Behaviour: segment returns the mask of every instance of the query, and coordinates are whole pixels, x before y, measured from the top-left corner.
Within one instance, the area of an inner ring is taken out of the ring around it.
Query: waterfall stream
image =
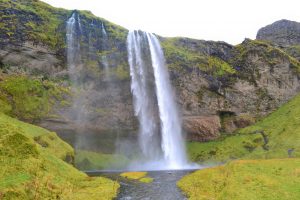
[[[127,38],[128,58],[130,67],[131,83],[131,89],[133,94],[135,114],[138,118],[140,125],[140,131],[139,143],[146,160],[145,165],[138,166],[145,169],[178,169],[189,168],[186,157],[184,140],[182,133],[181,121],[178,112],[173,92],[165,62],[163,52],[159,42],[155,35],[140,31],[130,31]],[[158,110],[158,114],[159,122],[157,122],[155,109]],[[138,163],[134,163],[133,168],[137,167]],[[154,87],[150,86],[154,81]]]

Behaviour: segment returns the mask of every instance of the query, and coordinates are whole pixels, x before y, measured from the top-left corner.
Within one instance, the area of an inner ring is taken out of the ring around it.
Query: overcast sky
[[[287,19],[300,22],[300,0],[146,0],[54,0],[42,0],[56,7],[62,7],[68,9],[89,10],[98,16],[120,25],[128,29],[140,29],[146,31],[155,33],[162,36],[181,36],[200,39],[220,41],[225,41],[232,44],[237,44],[242,42],[246,38],[254,39],[258,29],[275,21],[282,19]]]

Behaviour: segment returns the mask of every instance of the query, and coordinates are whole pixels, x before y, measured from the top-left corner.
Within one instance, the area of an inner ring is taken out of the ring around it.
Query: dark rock
[[[283,19],[284,20],[277,21],[272,24],[262,28],[258,31],[256,38],[259,40],[263,40],[270,41],[281,46],[294,45],[300,44],[300,23]]]

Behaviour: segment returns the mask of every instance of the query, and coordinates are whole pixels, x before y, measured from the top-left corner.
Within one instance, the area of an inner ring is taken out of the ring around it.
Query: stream
[[[120,183],[120,188],[119,193],[117,199],[120,200],[182,200],[187,199],[181,192],[179,188],[176,186],[176,182],[184,176],[194,171],[190,170],[178,170],[174,171],[151,171],[147,173],[149,177],[153,178],[153,182],[149,183],[143,183],[138,181],[125,179],[119,176],[120,172],[107,172],[103,171],[87,172],[88,175],[93,176],[103,176],[111,179],[116,180]]]

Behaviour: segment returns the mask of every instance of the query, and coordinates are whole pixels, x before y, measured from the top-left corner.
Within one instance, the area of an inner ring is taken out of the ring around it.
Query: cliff
[[[86,11],[72,11],[54,8],[42,2],[35,0],[23,1],[1,1],[0,6],[0,47],[0,68],[8,76],[17,76],[24,75],[30,79],[47,80],[54,83],[60,88],[69,88],[70,84],[68,74],[66,54],[66,22],[74,12],[80,19],[80,27],[75,28],[80,42],[81,59],[80,80],[85,89],[76,94],[63,94],[63,99],[67,102],[63,105],[55,104],[47,112],[34,117],[35,123],[54,130],[78,128],[75,122],[74,114],[70,105],[71,99],[75,96],[84,96],[85,119],[80,126],[93,130],[128,130],[133,131],[137,129],[137,124],[133,112],[126,44],[127,30],[104,19],[97,17]],[[167,38],[159,37],[163,48],[174,88],[177,95],[177,101],[183,115],[185,129],[190,139],[204,141],[216,139],[223,133],[231,133],[235,130],[253,123],[256,119],[266,115],[296,95],[299,91],[299,76],[300,64],[295,53],[279,46],[263,35],[271,35],[259,30],[258,40],[246,40],[237,46],[233,46],[223,42],[205,41],[186,38]],[[110,85],[105,79],[103,56],[107,58],[110,69]],[[8,95],[7,91],[1,90],[5,95],[0,96],[6,102],[14,104],[14,94]],[[101,31],[104,26],[107,33],[107,38],[103,38]],[[13,116],[22,117],[21,113],[9,112]],[[297,39],[289,40],[288,45],[293,44]],[[13,100],[8,102],[8,96]]]

